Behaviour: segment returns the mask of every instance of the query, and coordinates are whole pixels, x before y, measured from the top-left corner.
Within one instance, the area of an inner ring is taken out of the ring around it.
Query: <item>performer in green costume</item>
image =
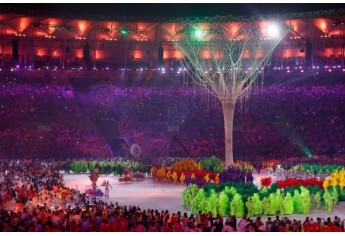
[[[207,212],[206,207],[207,200],[205,194],[205,192],[203,188],[200,188],[198,192],[196,197],[197,203],[197,209],[198,211]]]
[[[245,202],[247,212],[247,216],[249,217],[253,217],[253,205],[251,197],[248,197],[246,203]]]
[[[283,198],[280,202],[279,209],[280,215],[284,215],[285,213],[284,208],[285,202],[285,198]]]
[[[231,215],[235,215],[237,217],[243,217],[244,213],[244,204],[240,194],[236,193],[233,197],[233,198],[230,204],[230,209]]]
[[[339,199],[339,195],[336,188],[334,186],[333,188],[333,207],[335,207],[338,203]]]
[[[283,200],[283,196],[281,191],[282,190],[278,189],[276,191],[274,205],[275,203],[275,208],[276,212],[280,211],[280,209],[281,201]]]
[[[263,209],[262,204],[262,202],[259,197],[258,193],[254,193],[254,195],[252,197],[253,211],[253,215],[261,215],[263,210],[262,207]]]
[[[218,195],[214,189],[211,189],[211,192],[207,200],[206,211],[207,212],[211,212],[215,217],[218,213]]]
[[[270,203],[268,198],[266,197],[264,197],[262,201],[262,203],[263,215],[267,215],[269,211],[269,205]]]
[[[290,215],[288,214],[293,214],[294,210],[293,198],[292,197],[290,192],[289,192],[285,195],[284,200],[283,208],[284,214]]]
[[[279,209],[279,204],[278,199],[275,193],[270,193],[269,198],[268,196],[269,202],[269,207],[268,214],[271,215],[275,215]]]
[[[229,214],[229,212],[230,202],[228,197],[225,191],[223,190],[220,194],[218,199],[219,213],[220,215],[225,216]]]
[[[196,212],[196,198],[198,191],[198,187],[194,184],[190,184],[187,189],[182,192],[183,201],[183,205],[184,209],[189,210],[193,211],[191,212]]]
[[[310,208],[310,204],[307,197],[303,196],[301,196],[303,209],[302,213],[305,214],[307,214],[309,212]]]
[[[330,212],[332,211],[333,205],[333,198],[330,193],[326,190],[323,196],[323,197],[325,204],[325,211]]]
[[[301,197],[303,209],[302,213],[305,214],[307,214],[309,212],[312,205],[312,203],[310,193],[308,189],[302,186],[301,187]]]
[[[294,191],[293,202],[294,208],[297,212],[302,214],[304,210],[303,204],[302,203],[302,199],[300,194],[298,190],[296,188]]]
[[[321,205],[321,196],[320,192],[317,192],[314,197],[314,199],[316,203],[316,208],[319,209]]]

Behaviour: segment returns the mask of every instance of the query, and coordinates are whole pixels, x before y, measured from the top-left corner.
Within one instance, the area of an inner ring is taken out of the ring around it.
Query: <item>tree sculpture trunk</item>
[[[235,109],[235,102],[231,101],[223,101],[222,104],[224,120],[225,136],[225,167],[227,167],[233,164],[233,121]]]

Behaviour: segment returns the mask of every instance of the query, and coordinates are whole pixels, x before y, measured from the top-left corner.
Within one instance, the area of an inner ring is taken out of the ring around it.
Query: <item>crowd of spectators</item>
[[[1,158],[21,158],[78,158],[79,156],[104,155],[108,153],[103,138],[98,133],[90,117],[84,116],[82,108],[74,97],[70,87],[66,86],[56,86],[37,84],[28,84],[20,83],[14,78],[5,77],[0,84],[0,111],[2,118],[2,122],[0,122],[0,135],[1,141],[0,148]]]
[[[202,158],[214,155],[222,158],[224,154],[224,122],[220,103],[202,90],[182,87],[125,87],[111,86],[111,112],[105,113],[87,107],[96,107],[98,100],[104,99],[104,95],[97,97],[88,104],[82,103],[71,85],[32,84],[19,82],[15,78],[7,77],[0,82],[0,96],[2,121],[0,125],[1,150],[0,155],[4,158],[67,158],[104,157],[114,155],[130,156],[130,144],[137,143],[141,148],[142,158],[152,161],[162,157],[187,157],[186,149],[194,158]],[[343,155],[345,141],[343,134],[345,121],[342,115],[345,111],[345,86],[342,82],[318,84],[312,80],[301,84],[292,84],[265,86],[254,90],[248,100],[237,103],[234,121],[234,157],[241,159],[266,159],[296,157],[318,155],[328,155],[326,149],[333,148],[335,154]],[[117,126],[118,136],[129,139],[129,144],[120,152],[109,147],[107,137],[100,131],[96,119],[113,120],[108,126]],[[85,94],[86,97],[93,92],[91,87]]]
[[[234,156],[242,159],[252,157],[256,159],[261,157],[270,158],[310,156],[315,155],[328,155],[325,151],[331,147],[338,152],[344,148],[345,141],[343,137],[344,119],[342,115],[344,108],[341,104],[345,101],[345,86],[340,83],[313,86],[312,81],[311,84],[287,85],[279,87],[271,86],[261,88],[250,96],[248,101],[241,103],[237,103],[234,122]],[[188,155],[172,137],[177,138],[193,157],[206,157],[214,154],[222,158],[224,151],[224,129],[221,105],[204,92],[189,88],[162,88],[152,87],[146,88],[138,87],[122,88],[114,87],[115,107],[119,107],[122,118],[119,122],[121,136],[130,137],[143,148],[143,155],[150,156],[175,156],[180,157]]]
[[[319,217],[315,218],[307,217],[304,221],[277,216],[268,217],[266,222],[259,216],[252,218],[245,217],[238,219],[234,216],[213,215],[209,212],[200,212],[196,215],[179,212],[160,211],[153,209],[145,209],[135,204],[128,206],[120,206],[116,203],[93,198],[75,189],[65,188],[63,181],[63,177],[59,172],[58,163],[51,161],[27,161],[24,166],[23,161],[11,161],[7,160],[0,162],[0,232],[7,232],[138,232],[267,232],[317,232],[322,231],[343,232],[345,220],[338,217],[323,219]]]

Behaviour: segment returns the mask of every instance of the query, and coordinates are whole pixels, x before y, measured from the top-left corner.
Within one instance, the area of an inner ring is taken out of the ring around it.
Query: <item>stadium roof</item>
[[[345,8],[345,4],[341,3],[304,3],[300,4],[294,3],[209,3],[122,3],[35,3],[20,3],[18,4],[10,3],[0,4],[0,8],[2,12],[15,13],[15,12],[30,15],[41,14],[54,17],[75,16],[85,18],[90,18],[94,19],[100,17],[110,19],[116,19],[124,17],[164,17],[200,17],[218,15],[249,16],[260,18],[265,15],[292,14],[315,11],[313,12],[332,10],[340,10]]]

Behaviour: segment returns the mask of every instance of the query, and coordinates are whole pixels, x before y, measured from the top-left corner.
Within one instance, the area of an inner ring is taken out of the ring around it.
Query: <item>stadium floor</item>
[[[163,210],[168,210],[172,213],[180,211],[182,213],[186,212],[189,214],[191,213],[183,209],[182,204],[182,199],[181,192],[185,189],[185,185],[179,184],[167,183],[154,181],[149,177],[143,180],[135,180],[128,182],[119,182],[119,176],[107,175],[109,176],[101,175],[98,180],[97,184],[101,185],[104,180],[108,180],[112,188],[110,189],[109,200],[104,197],[97,198],[107,202],[113,201],[113,203],[118,202],[119,205],[124,205],[128,206],[137,204],[142,210],[151,209],[162,211]],[[331,213],[325,212],[322,207],[318,210],[313,208],[307,215],[300,214],[288,215],[289,219],[297,219],[304,220],[306,216],[313,217],[313,218],[320,217],[326,219],[329,217],[333,218],[337,216],[344,220],[345,216],[345,202],[340,202],[333,210]],[[89,179],[87,174],[64,174],[64,181],[67,187],[74,188],[78,187],[78,190],[83,193],[87,189],[91,188],[91,182]],[[259,174],[254,174],[254,184],[259,185],[259,182],[262,177],[270,176],[264,171]],[[263,221],[267,219],[267,216],[262,216]],[[104,193],[104,187],[101,186],[100,188]]]

